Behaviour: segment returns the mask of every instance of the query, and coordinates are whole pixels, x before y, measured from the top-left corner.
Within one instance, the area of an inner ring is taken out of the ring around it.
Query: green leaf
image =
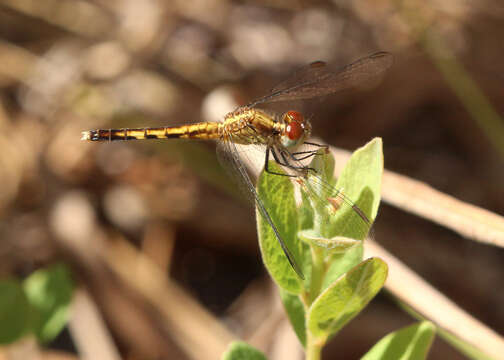
[[[311,282],[312,262],[312,258],[310,249],[309,244],[303,241],[299,241],[302,240],[301,234],[303,230],[308,231],[313,228],[314,212],[309,200],[307,197],[305,192],[301,191],[302,202],[298,208],[299,229],[298,236],[298,240],[300,243],[303,248],[302,255],[303,257],[302,262],[302,266],[305,278],[304,284],[306,291],[309,287]]]
[[[307,325],[309,330],[315,339],[320,342],[325,342],[329,336],[338,332],[341,328],[358,314],[378,292],[383,286],[387,276],[388,267],[384,261],[378,258],[372,258],[366,260],[342,276],[334,283],[319,295],[313,303],[308,313],[308,320]]]
[[[433,341],[436,330],[435,325],[430,322],[426,321],[402,329],[389,334],[380,340],[361,360],[422,360],[426,358]]]
[[[48,268],[39,270],[31,274],[24,282],[24,289],[29,301],[32,306],[38,310],[38,315],[34,321],[34,330],[36,335],[40,342],[44,343],[53,340],[61,331],[65,327],[68,317],[68,310],[74,286],[68,269],[64,265],[60,264]]]
[[[311,230],[303,230],[297,233],[301,240],[302,240],[308,244],[314,245],[331,251],[331,253],[336,253],[341,254],[346,252],[353,248],[361,245],[362,241],[349,238],[341,236],[334,237],[329,239],[322,237],[314,230],[310,229]]]
[[[298,338],[303,346],[306,346],[306,337],[305,314],[304,307],[299,297],[299,296],[291,294],[287,292],[280,289],[280,293],[281,299],[290,321]]]
[[[360,245],[350,249],[346,252],[342,254],[335,254],[331,256],[331,260],[329,262],[329,266],[324,278],[322,289],[323,291],[329,286],[335,282],[339,277],[362,262],[363,258],[364,250],[362,240]]]
[[[355,151],[345,166],[336,183],[336,188],[340,190],[359,207],[369,220],[372,223],[376,217],[379,205],[381,192],[381,185],[383,170],[383,162],[382,139],[376,138],[363,147]],[[361,240],[365,238],[367,231],[362,227],[361,218],[352,215],[350,209],[343,213],[331,218],[331,226],[338,231],[331,234],[331,237],[338,236],[343,236]]]
[[[329,152],[327,148],[323,148],[318,151],[316,156],[314,156],[310,164],[310,167],[316,170],[317,173],[326,184],[333,185],[334,183],[334,173],[335,163],[334,156]]]
[[[471,359],[478,360],[493,360],[496,359],[488,355],[474,345],[469,343],[453,334],[441,328],[437,329],[439,337],[446,341],[467,357]],[[400,307],[415,318],[421,321],[427,321],[427,319],[407,304],[403,302],[399,299],[396,299]]]
[[[298,264],[301,264],[303,248],[302,244],[297,238],[298,225],[297,210],[295,202],[293,185],[289,177],[272,174],[263,171],[257,182],[257,190],[258,194],[286,245],[296,260]],[[292,293],[301,293],[303,286],[302,281],[292,268],[278,241],[274,231],[256,206],[256,214],[260,248],[265,265],[275,282],[284,289]],[[281,174],[282,170],[275,162],[271,161],[269,165],[270,170]]]
[[[30,330],[30,306],[20,283],[13,279],[6,279],[1,281],[0,282],[0,344],[9,344],[20,338]]]
[[[267,359],[263,353],[244,342],[238,341],[234,341],[236,342],[231,343],[228,350],[222,355],[222,360],[265,360]]]
[[[314,211],[308,198],[306,192],[301,191],[302,202],[298,210],[298,219],[299,217],[300,230],[312,229],[314,225]]]
[[[309,167],[315,170],[315,173],[309,172],[303,180],[303,184],[301,193],[303,202],[300,211],[305,217],[302,224],[301,230],[312,230],[316,237],[329,237],[327,230],[327,226],[329,222],[329,218],[334,215],[334,211],[329,211],[328,208],[329,203],[327,199],[333,195],[335,181],[333,173],[334,171],[334,158],[332,154],[326,151],[320,150],[310,163]]]
[[[310,165],[316,172],[310,172],[303,181],[302,191],[303,199],[300,211],[302,222],[301,230],[310,229],[314,231],[312,238],[328,239],[329,240],[342,237],[361,240],[365,238],[376,215],[379,205],[383,167],[382,139],[375,139],[353,153],[336,183],[333,176],[334,159],[331,153],[320,152],[313,159]],[[330,253],[342,250],[336,245]]]

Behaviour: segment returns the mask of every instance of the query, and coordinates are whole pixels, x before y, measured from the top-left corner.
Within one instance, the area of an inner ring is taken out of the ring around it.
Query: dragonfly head
[[[287,148],[295,148],[303,143],[305,139],[309,137],[311,131],[311,127],[310,123],[306,120],[300,112],[295,111],[291,110],[286,112],[282,117],[282,122],[285,124],[284,131],[281,133],[280,140],[283,146]]]

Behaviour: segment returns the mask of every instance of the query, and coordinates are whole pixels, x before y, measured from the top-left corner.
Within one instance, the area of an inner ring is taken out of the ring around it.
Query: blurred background
[[[373,90],[351,95],[328,97],[311,105],[313,134],[332,146],[353,150],[379,135],[384,141],[385,168],[425,182],[451,196],[504,215],[504,125],[501,118],[504,108],[504,4],[500,1],[339,1],[113,0],[0,0],[0,276],[24,278],[35,270],[60,261],[69,265],[76,287],[71,324],[42,351],[26,341],[0,349],[0,357],[31,359],[34,354],[49,359],[76,359],[86,349],[113,353],[110,358],[145,359],[176,359],[213,358],[232,337],[248,340],[273,358],[297,358],[298,345],[259,257],[253,209],[242,200],[216,160],[214,144],[167,141],[89,143],[80,141],[81,131],[98,128],[176,125],[222,117],[234,102],[242,104],[262,95],[297,68],[318,59],[342,65],[379,50],[391,52],[396,61],[381,84]],[[504,291],[502,286],[504,253],[500,248],[478,243],[433,223],[382,203],[375,225],[375,239],[467,311],[499,333],[504,331]],[[415,321],[398,308],[391,297],[381,293],[364,312],[328,345],[323,357],[357,359],[385,334]],[[465,358],[438,338],[431,352],[431,359]],[[82,320],[94,318],[103,322],[101,327]],[[196,354],[199,346],[207,351],[205,358]]]

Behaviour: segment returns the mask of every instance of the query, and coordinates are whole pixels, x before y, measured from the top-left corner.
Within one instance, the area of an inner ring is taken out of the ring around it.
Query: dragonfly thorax
[[[305,140],[310,136],[311,130],[311,126],[309,122],[303,116],[300,112],[295,111],[291,110],[283,114],[281,121],[283,125],[283,130],[280,135],[280,141],[283,147],[291,149],[295,148],[303,144]]]
[[[264,111],[257,109],[242,107],[226,115],[224,121],[221,126],[222,137],[227,140],[239,144],[258,144],[269,145],[275,143],[275,136],[281,132],[276,121],[274,116]]]

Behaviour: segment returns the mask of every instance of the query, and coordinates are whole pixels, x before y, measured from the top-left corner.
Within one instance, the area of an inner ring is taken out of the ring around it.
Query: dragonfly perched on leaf
[[[239,145],[247,145],[260,146],[264,155],[264,171],[281,176],[287,176],[297,179],[318,179],[316,174],[307,175],[312,170],[301,161],[314,157],[323,146],[307,141],[311,133],[311,123],[299,111],[290,110],[282,114],[260,109],[261,105],[274,102],[300,100],[323,96],[346,90],[364,88],[379,81],[392,64],[392,55],[385,52],[377,52],[343,67],[335,68],[321,61],[314,62],[296,71],[291,77],[279,84],[266,95],[225,115],[222,122],[203,122],[173,127],[106,129],[83,131],[82,140],[103,141],[157,139],[187,139],[218,140],[218,156],[231,165],[254,200],[259,212],[271,227],[293,269],[300,277],[304,278],[300,267],[285,243],[262,200],[258,195],[245,166],[240,157]],[[370,221],[361,209],[345,196],[343,192],[339,190],[336,203],[334,199],[321,199],[336,207],[347,207],[360,219],[364,227],[370,228]],[[272,171],[268,166],[270,158],[287,170],[285,173]]]

